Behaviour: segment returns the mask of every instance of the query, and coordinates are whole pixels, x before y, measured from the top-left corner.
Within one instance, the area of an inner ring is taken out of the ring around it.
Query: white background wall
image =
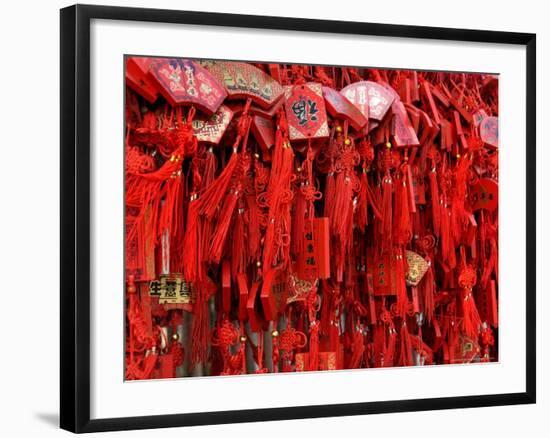
[[[57,429],[58,413],[58,367],[59,209],[59,8],[71,3],[57,0],[46,2],[21,1],[3,5],[1,14],[0,115],[0,314],[0,435],[8,437],[29,436],[49,437],[66,433]],[[179,436],[202,437],[219,435],[247,437],[318,436],[443,436],[448,437],[481,436],[502,437],[547,435],[550,430],[549,379],[545,377],[549,324],[544,319],[547,307],[545,277],[550,257],[547,251],[550,233],[545,226],[549,218],[545,197],[550,181],[550,174],[545,163],[550,163],[550,152],[543,146],[549,135],[545,132],[550,102],[546,53],[550,36],[544,3],[527,0],[506,5],[501,1],[440,1],[402,0],[362,2],[349,0],[308,3],[294,0],[260,1],[234,1],[212,0],[202,2],[102,0],[101,4],[316,18],[529,32],[537,32],[538,58],[538,214],[538,400],[537,405],[293,421],[118,433],[117,436]]]

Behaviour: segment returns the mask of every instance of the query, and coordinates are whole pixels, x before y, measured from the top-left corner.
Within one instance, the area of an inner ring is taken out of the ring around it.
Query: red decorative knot
[[[129,147],[126,151],[126,170],[130,173],[136,174],[147,173],[151,172],[155,170],[155,161],[153,157],[147,154],[140,152],[139,148],[135,147]]]
[[[212,337],[212,345],[222,347],[228,347],[237,342],[239,338],[239,332],[235,326],[226,318],[220,325],[213,330]]]
[[[285,351],[291,351],[298,348],[302,348],[306,345],[307,341],[307,337],[304,333],[293,328],[288,328],[281,331],[279,335],[279,346],[280,350]]]
[[[435,247],[436,241],[435,236],[434,236],[430,234],[417,239],[415,243],[417,248],[419,252],[421,252],[425,254],[429,252]]]
[[[464,267],[459,275],[458,280],[459,286],[464,289],[471,290],[477,281],[477,277],[475,269],[470,265],[463,266]]]

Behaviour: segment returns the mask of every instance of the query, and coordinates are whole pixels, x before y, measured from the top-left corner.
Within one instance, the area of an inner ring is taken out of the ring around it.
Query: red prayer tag
[[[204,142],[218,145],[220,142],[233,117],[233,113],[226,105],[221,105],[218,110],[214,114],[207,118],[197,117],[193,120],[192,124],[194,133],[198,140]]]
[[[227,313],[231,310],[231,268],[230,263],[227,259],[222,262],[222,310]]]
[[[260,288],[258,282],[254,282],[250,290],[247,302],[247,310],[250,327],[251,331],[255,332],[259,332],[261,329],[263,324],[263,320],[260,315],[260,311],[259,307],[257,303],[259,296],[259,292]]]
[[[329,136],[326,110],[321,85],[316,83],[307,83],[305,84],[285,87],[285,93],[286,101],[285,106],[288,123],[289,135],[290,140],[300,140],[312,138],[325,138]]]
[[[388,295],[396,295],[396,290],[395,286],[396,284],[395,271],[393,268],[393,264],[390,255],[385,255],[374,257],[369,253],[367,265],[367,272],[372,275],[373,283],[373,288],[375,296]]]
[[[170,58],[166,58],[156,62],[151,67],[151,73],[158,84],[160,91],[169,103],[174,106],[179,105],[193,105],[202,111],[210,115],[216,112],[226,97],[227,93],[214,76],[198,64],[190,60]]]
[[[488,178],[482,178],[473,186],[470,193],[470,197],[472,204],[472,208],[474,211],[480,209],[485,209],[489,211],[494,211],[498,206],[498,184],[495,180]]]
[[[346,87],[341,90],[341,93],[346,97],[366,116],[377,121],[381,121],[387,112],[393,102],[395,97],[394,94],[381,85],[371,81],[360,81]],[[368,113],[366,113],[365,105],[368,105]]]
[[[260,296],[265,319],[268,321],[276,321],[279,314],[283,312],[285,307],[288,294],[288,277],[284,271],[279,269],[271,269],[265,276],[262,287]]]
[[[330,277],[330,267],[329,244],[330,233],[329,232],[329,219],[325,217],[321,218],[314,218],[313,221],[306,221],[306,226],[303,234],[304,248],[299,257],[297,265],[297,273],[300,278],[306,280],[325,279]]]
[[[247,304],[249,292],[248,287],[246,274],[240,272],[237,276],[237,283],[239,290],[238,320],[242,321],[246,321],[248,315],[247,310]]]
[[[415,131],[411,123],[404,106],[401,101],[395,100],[392,106],[392,111],[394,115],[392,129],[393,138],[396,146],[418,146],[419,142]]]
[[[268,108],[274,105],[283,95],[283,88],[279,83],[266,73],[256,67],[247,63],[231,62],[206,61],[202,63],[205,68],[224,85],[229,99],[245,99],[249,98],[258,105],[263,108]]]
[[[257,115],[252,118],[251,129],[254,136],[260,145],[264,153],[264,154],[269,152],[269,149],[274,146],[275,140],[275,125],[272,119],[263,117]]]
[[[487,144],[496,148],[498,147],[498,117],[485,117],[481,122],[479,127],[481,139]]]
[[[325,100],[327,110],[332,117],[347,120],[355,130],[359,130],[365,127],[368,122],[368,118],[362,114],[362,112],[349,100],[344,95],[329,87],[322,87],[323,93]]]
[[[127,85],[133,90],[151,103],[155,102],[159,94],[158,88],[149,74],[149,68],[152,62],[152,59],[147,57],[131,57],[127,59],[125,76]]]

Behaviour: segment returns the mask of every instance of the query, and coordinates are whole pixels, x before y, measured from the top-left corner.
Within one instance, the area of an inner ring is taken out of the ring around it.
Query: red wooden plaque
[[[205,69],[193,61],[170,58],[162,58],[155,61],[151,67],[151,72],[152,76],[156,81],[162,94],[171,105],[193,105],[202,111],[210,115],[214,114],[218,109],[227,95],[225,90],[212,74]]]
[[[274,146],[275,140],[275,125],[272,119],[256,115],[253,117],[251,127],[254,136],[260,145],[264,154],[269,154],[269,149]]]
[[[392,105],[392,111],[394,115],[392,129],[393,138],[396,146],[418,146],[419,142],[415,131],[408,116],[407,112],[403,104],[400,100],[395,100]]]
[[[359,130],[367,125],[368,119],[354,104],[343,95],[330,87],[322,87],[323,93],[325,99],[326,107],[330,115],[336,118],[347,120],[354,129]]]
[[[288,296],[288,276],[285,271],[278,269],[272,269],[265,275],[260,296],[265,319],[268,321],[277,321],[278,315],[283,312],[286,305],[286,301]]]
[[[249,98],[254,102],[263,108],[268,108],[274,105],[283,95],[283,89],[281,85],[269,75],[256,67],[247,63],[231,62],[206,61],[201,64],[224,86],[230,99],[245,99]]]
[[[312,222],[306,221],[306,226],[304,232],[304,243],[305,247],[299,256],[296,266],[298,277],[302,279],[312,281],[318,279],[326,279],[330,277],[330,266],[329,243],[330,235],[328,218],[324,217],[320,218],[314,218]]]
[[[239,291],[238,317],[240,321],[244,321],[248,318],[247,307],[248,297],[249,293],[247,279],[247,275],[243,273],[239,273],[237,276],[237,283]]]
[[[222,262],[222,310],[227,313],[231,310],[231,282],[230,263],[227,259]]]
[[[359,81],[348,86],[342,89],[341,93],[357,106],[360,111],[366,116],[377,121],[381,121],[387,112],[393,102],[395,97],[394,94],[381,85],[371,81]],[[368,105],[368,115],[366,112],[365,105]]]
[[[310,83],[305,84],[285,87],[285,94],[286,100],[285,107],[289,130],[289,138],[292,140],[300,140],[314,138],[325,138],[329,136],[326,110],[321,85],[317,83]]]
[[[225,105],[221,105],[217,111],[211,117],[203,117],[197,116],[192,123],[194,134],[200,142],[201,141],[218,145],[231,121],[234,113]]]
[[[247,302],[247,310],[250,327],[251,331],[255,332],[259,332],[262,328],[264,322],[260,314],[260,310],[257,304],[259,293],[258,293],[260,288],[258,282],[254,282],[251,286]]]
[[[154,103],[158,97],[159,93],[158,89],[154,81],[149,74],[149,68],[152,62],[152,58],[144,57],[131,57],[127,60],[125,76],[127,85],[133,90],[151,103]]]
[[[498,205],[498,183],[494,180],[490,178],[481,178],[472,189],[470,193],[470,197],[472,204],[472,208],[474,211],[480,209],[485,209],[489,211],[494,211]]]
[[[395,271],[393,268],[392,260],[390,255],[386,255],[373,257],[370,253],[367,259],[367,273],[372,275],[373,284],[373,288],[375,296],[390,295],[396,295],[396,287]]]

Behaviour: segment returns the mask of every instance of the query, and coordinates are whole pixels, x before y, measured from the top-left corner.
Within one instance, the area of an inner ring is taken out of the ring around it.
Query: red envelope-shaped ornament
[[[325,138],[329,136],[326,109],[321,85],[317,83],[307,83],[305,84],[285,87],[285,94],[286,100],[285,107],[289,130],[289,138],[292,140],[301,140],[313,138]]]
[[[225,105],[221,105],[217,111],[211,117],[206,117],[196,116],[192,123],[194,134],[199,141],[215,144],[218,145],[231,121],[234,113]]]
[[[171,105],[192,105],[209,115],[214,114],[218,109],[227,95],[226,91],[213,75],[197,63],[189,60],[170,58],[159,58],[151,65],[151,75],[155,79],[162,94]]]
[[[487,144],[494,147],[494,148],[498,148],[498,117],[485,117],[480,123],[479,127],[481,139]]]
[[[263,108],[268,108],[274,105],[283,95],[283,88],[279,83],[266,73],[251,64],[238,62],[228,62],[206,61],[201,64],[226,88],[229,99],[245,99],[249,98],[254,102]]]
[[[381,121],[387,112],[394,100],[395,96],[387,89],[381,85],[371,81],[360,81],[349,85],[341,90],[341,93],[357,106],[360,111],[366,116],[377,121]],[[366,112],[365,105],[368,105],[368,115]]]
[[[481,178],[472,188],[470,192],[470,197],[472,204],[472,209],[474,210],[485,209],[489,211],[494,211],[498,205],[498,183],[494,180],[490,178]]]
[[[149,74],[149,69],[152,62],[152,58],[144,57],[130,57],[127,59],[125,76],[127,85],[133,90],[151,103],[154,103],[158,97],[159,92],[155,83]]]
[[[331,116],[340,119],[347,120],[353,128],[358,131],[367,125],[368,119],[354,104],[343,95],[330,87],[322,87],[323,93],[325,100],[327,110]]]

